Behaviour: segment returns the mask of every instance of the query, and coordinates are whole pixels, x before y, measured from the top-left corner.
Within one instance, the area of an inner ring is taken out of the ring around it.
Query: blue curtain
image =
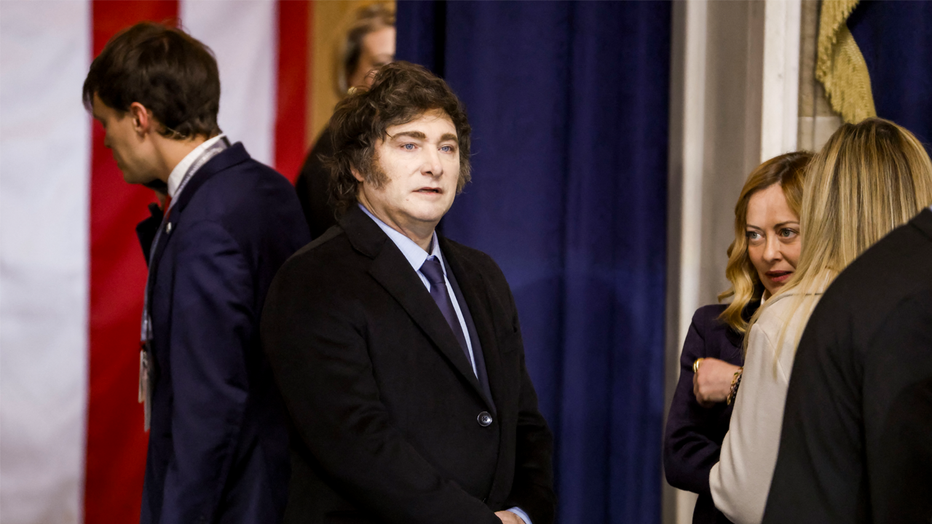
[[[932,141],[932,29],[932,2],[880,1],[861,1],[848,19],[847,24],[863,54],[871,77],[871,85],[878,116],[894,121],[912,131],[929,149]]]
[[[423,64],[445,78],[465,103],[473,126],[473,182],[458,199],[441,225],[446,236],[489,253],[502,266],[514,292],[520,312],[529,368],[539,394],[542,410],[554,430],[559,523],[648,523],[660,521],[666,244],[668,116],[671,25],[670,2],[398,2],[398,58]]]

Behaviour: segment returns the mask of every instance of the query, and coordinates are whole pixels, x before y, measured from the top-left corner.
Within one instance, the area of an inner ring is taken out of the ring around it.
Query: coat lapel
[[[173,230],[177,227],[186,207],[200,187],[216,175],[232,166],[247,160],[250,158],[241,143],[236,143],[211,159],[206,163],[192,176],[172,207],[168,221],[160,226],[162,230],[157,245],[152,247],[155,251],[149,270],[149,299],[151,304],[151,295],[153,291],[153,284],[163,254],[171,238]]]
[[[373,259],[368,272],[401,306],[463,378],[476,392],[480,397],[485,398],[482,389],[460,345],[439,309],[418,276],[402,253],[377,225],[357,207],[353,205],[339,222],[356,250]]]
[[[471,315],[481,345],[486,368],[486,373],[492,395],[490,409],[495,412],[495,406],[502,396],[501,367],[500,355],[494,322],[491,316],[493,310],[492,303],[488,290],[488,285],[483,276],[481,271],[470,265],[456,246],[442,237],[439,237],[444,257],[455,277]]]
[[[496,302],[493,297],[491,284],[480,269],[471,264],[469,259],[456,244],[440,237],[440,243],[445,257],[458,282],[460,289],[472,315],[474,325],[480,339],[486,366],[486,371],[494,405],[506,410],[508,406],[517,406],[517,400],[508,400],[508,388],[503,375],[498,333],[502,330],[511,330],[510,319],[506,318],[506,312],[500,307],[496,308]],[[502,484],[511,476],[505,471],[513,471],[514,463],[507,462],[504,454],[499,454],[496,475],[488,493],[506,492],[510,489]],[[497,420],[501,422],[506,414],[495,410]],[[510,325],[504,326],[496,326],[496,321],[506,320]],[[501,439],[507,438],[507,432],[501,431],[499,435]],[[508,446],[502,439],[502,446]]]

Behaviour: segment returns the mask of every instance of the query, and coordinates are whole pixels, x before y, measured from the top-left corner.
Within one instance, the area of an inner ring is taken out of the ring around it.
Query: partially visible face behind
[[[395,27],[383,27],[365,35],[362,40],[359,60],[356,69],[348,76],[348,86],[352,87],[364,85],[371,86],[375,76],[368,73],[394,61],[396,32]]]
[[[775,293],[789,280],[796,268],[801,248],[799,217],[790,209],[780,185],[775,184],[753,194],[748,203],[746,222],[746,233],[748,245],[748,255],[764,287],[771,295]]]
[[[105,131],[104,145],[111,150],[114,159],[126,182],[134,184],[144,184],[157,178],[144,153],[146,144],[144,140],[134,128],[133,119],[129,112],[121,112],[108,106],[95,94],[93,98],[93,117],[101,123]]]
[[[422,114],[410,122],[388,127],[386,139],[377,143],[374,168],[379,171],[368,179],[382,180],[381,184],[365,181],[361,174],[355,173],[357,178],[362,181],[358,196],[360,201],[376,216],[391,227],[411,237],[410,231],[428,232],[433,230],[452,205],[455,195],[460,172],[458,141],[455,126],[444,111],[434,110]]]

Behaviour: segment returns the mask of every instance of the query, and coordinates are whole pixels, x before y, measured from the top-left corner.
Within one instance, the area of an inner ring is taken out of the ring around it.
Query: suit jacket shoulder
[[[932,267],[928,262],[929,253],[932,248],[932,211],[927,208],[908,223],[900,226],[863,253],[841,273],[833,284],[830,303],[843,303],[847,300],[856,299],[873,305],[867,310],[845,311],[845,315],[852,314],[872,324],[877,324],[877,311],[888,308],[907,294],[919,288],[932,285]],[[892,266],[897,271],[889,271]]]
[[[444,255],[448,260],[459,281],[474,285],[482,283],[489,294],[489,299],[494,301],[499,311],[505,312],[511,317],[506,320],[511,322],[510,328],[516,332],[520,329],[517,310],[512,292],[504,274],[496,262],[487,254],[479,250],[471,248],[444,237],[440,237],[440,245]],[[498,324],[501,319],[492,319]]]
[[[238,142],[211,159],[191,179],[180,195],[172,210],[190,219],[214,220],[232,226],[231,231],[239,236],[258,232],[251,224],[266,226],[264,219],[274,216],[277,210],[271,204],[287,209],[290,215],[298,203],[292,187],[286,179],[271,168],[252,159]],[[281,225],[291,228],[290,222]],[[297,232],[307,229],[298,227]]]

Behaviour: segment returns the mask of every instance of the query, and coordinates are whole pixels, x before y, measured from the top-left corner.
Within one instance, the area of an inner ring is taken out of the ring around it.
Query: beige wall
[[[815,79],[815,67],[817,52],[818,28],[820,0],[802,0],[799,84],[799,148],[814,151],[820,149],[831,135],[842,123],[840,116],[833,112],[827,99],[822,84]]]

